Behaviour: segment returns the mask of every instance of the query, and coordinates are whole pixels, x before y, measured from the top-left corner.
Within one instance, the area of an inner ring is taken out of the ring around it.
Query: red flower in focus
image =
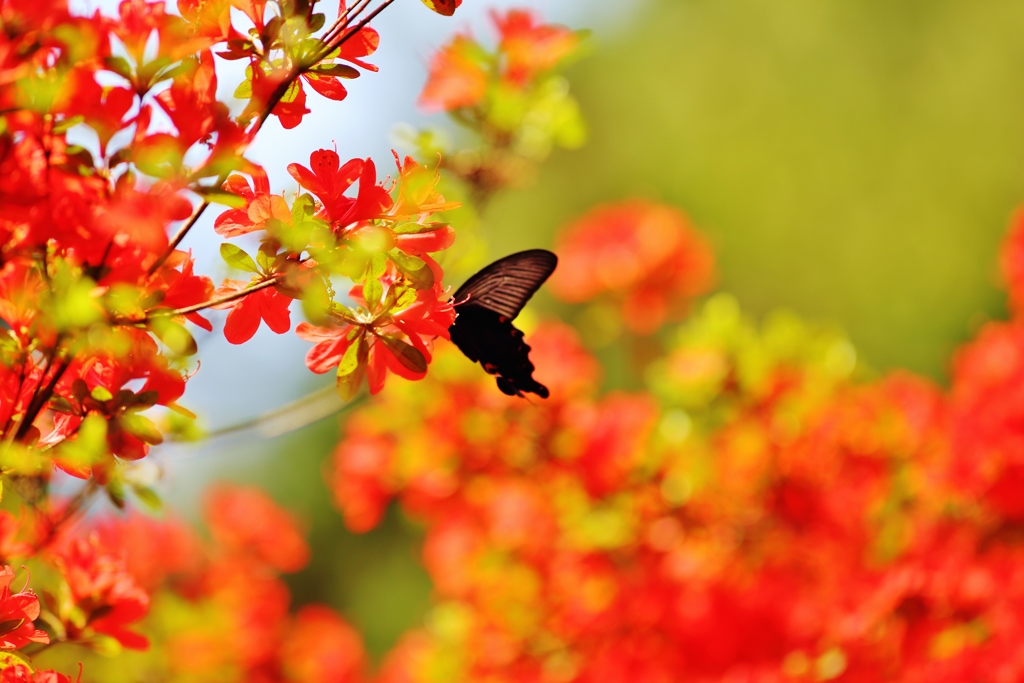
[[[367,63],[360,58],[373,54],[379,46],[379,35],[373,28],[365,27],[349,37],[341,46],[338,57],[373,72],[379,71],[376,66]],[[346,76],[334,75],[320,71],[307,71],[301,74],[301,79],[308,83],[314,90],[323,96],[336,101],[344,100],[348,93],[341,82],[341,78],[352,78],[359,74],[354,73]],[[341,65],[324,62],[330,68],[341,68]]]
[[[85,638],[90,633],[100,633],[113,637],[125,647],[133,649],[144,649],[148,647],[148,638],[128,630],[127,626],[142,619],[149,610],[149,596],[128,572],[124,560],[101,551],[97,535],[87,539],[78,539],[59,552],[55,560],[70,590],[71,606],[81,613],[81,619],[61,610],[70,639]]]
[[[366,657],[359,634],[332,610],[321,605],[308,605],[300,609],[281,646],[281,657],[283,673],[289,683],[354,683],[363,680],[362,673],[366,663]]]
[[[392,205],[391,197],[385,189],[377,184],[375,165],[371,159],[352,159],[341,165],[338,154],[332,150],[320,149],[310,154],[311,169],[295,163],[289,164],[288,171],[301,186],[316,195],[323,207],[323,217],[338,230],[344,230],[353,224],[383,216]],[[344,194],[357,179],[360,183],[356,198],[349,197]]]
[[[289,307],[292,300],[273,287],[266,287],[228,303],[216,306],[216,308],[231,308],[224,327],[225,338],[232,344],[241,344],[252,338],[259,328],[261,320],[276,334],[286,333],[290,328],[290,314]],[[216,290],[215,296],[220,297],[245,290],[251,283],[237,280],[225,280],[222,286]]]
[[[682,314],[693,297],[707,291],[714,277],[713,254],[704,239],[692,229],[686,217],[675,208],[640,200],[597,207],[563,230],[558,240],[559,267],[551,277],[551,286],[556,295],[568,302],[583,302],[604,294],[610,294],[618,303],[623,322],[636,334],[651,334],[666,322]]]
[[[15,664],[0,670],[0,683],[72,683],[72,679],[64,674],[51,670],[38,670],[34,672],[27,666],[23,664]]]
[[[259,489],[219,485],[208,491],[204,508],[206,519],[214,538],[222,549],[230,553],[245,556],[283,572],[295,572],[304,567],[309,559],[309,550],[294,518]]]
[[[283,197],[271,194],[269,180],[265,172],[260,167],[254,167],[250,170],[253,186],[241,175],[230,175],[223,185],[224,189],[245,199],[247,203],[245,208],[229,209],[216,218],[213,229],[223,237],[228,238],[246,234],[253,231],[266,229],[267,221],[273,218],[287,222],[291,222],[291,211]]]
[[[437,212],[451,210],[460,206],[460,202],[446,202],[444,198],[435,188],[441,177],[438,169],[432,170],[418,163],[411,156],[406,156],[404,163],[399,160],[397,153],[393,152],[399,172],[398,189],[398,198],[389,213],[389,218],[418,218]],[[438,230],[402,235],[398,238],[401,247],[403,238],[408,242],[418,242],[416,249],[421,253],[441,251],[451,246],[455,238],[454,230],[447,226]],[[406,252],[411,250],[406,247],[402,247]]]
[[[18,649],[30,643],[50,643],[49,637],[46,632],[36,629],[33,622],[40,614],[39,600],[30,589],[12,595],[10,585],[14,578],[14,572],[10,566],[4,566],[0,573],[0,649]]]
[[[454,308],[439,284],[430,289],[416,291],[415,298],[401,309],[366,317],[365,323],[341,322],[331,327],[316,327],[307,323],[300,323],[296,330],[298,336],[315,344],[306,355],[306,363],[311,371],[321,374],[339,366],[354,343],[359,345],[357,357],[358,369],[349,368],[346,376],[352,379],[348,391],[357,389],[365,373],[371,394],[376,394],[383,388],[387,371],[410,380],[421,380],[426,374],[426,368],[431,359],[430,345],[437,336],[448,338],[448,329],[454,320]],[[348,295],[368,309],[362,297],[362,287],[355,286]],[[388,289],[398,285],[389,281],[382,291],[383,301],[388,298]],[[379,307],[382,302],[375,302],[375,307]]]

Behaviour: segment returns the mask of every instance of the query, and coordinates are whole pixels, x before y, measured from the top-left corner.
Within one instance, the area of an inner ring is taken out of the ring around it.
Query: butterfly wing
[[[557,256],[549,251],[536,249],[516,253],[498,260],[482,269],[461,286],[454,296],[455,303],[461,311],[468,307],[481,307],[495,312],[511,320],[515,318],[532,296],[553,272],[557,264]]]
[[[492,263],[470,278],[456,293],[454,299],[458,316],[449,330],[451,340],[470,360],[480,363],[489,374],[496,375],[499,389],[507,395],[523,396],[525,391],[547,399],[549,390],[532,377],[535,368],[529,358],[530,347],[526,344],[523,333],[511,323],[528,301],[553,271],[558,259],[553,253],[543,250],[530,250],[511,255]]]

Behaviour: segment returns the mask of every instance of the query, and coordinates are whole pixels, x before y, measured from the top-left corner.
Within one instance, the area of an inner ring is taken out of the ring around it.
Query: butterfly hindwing
[[[456,320],[449,329],[451,340],[470,360],[480,363],[488,373],[496,375],[499,389],[508,395],[522,396],[525,391],[547,398],[549,393],[546,387],[533,379],[534,366],[529,358],[530,347],[526,344],[523,333],[511,323],[527,302],[554,270],[558,258],[553,253],[543,250],[529,250],[508,256],[487,266],[468,280],[456,293],[454,298],[457,314]]]

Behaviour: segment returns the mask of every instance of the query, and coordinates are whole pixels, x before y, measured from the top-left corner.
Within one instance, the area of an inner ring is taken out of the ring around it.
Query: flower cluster
[[[470,185],[478,201],[483,201],[495,190],[520,183],[536,163],[544,159],[553,146],[572,148],[580,146],[585,139],[585,129],[575,100],[570,97],[565,81],[554,72],[578,51],[581,35],[563,26],[544,24],[530,11],[513,8],[504,13],[492,12],[491,18],[498,35],[498,45],[489,50],[467,33],[459,34],[435,53],[431,61],[429,78],[418,100],[422,108],[431,112],[446,111],[456,123],[471,131],[480,140],[476,146],[463,145],[444,160],[445,168]],[[443,150],[437,133],[424,132],[417,138],[423,156]]]
[[[501,396],[446,346],[438,349],[426,394],[399,386],[348,416],[329,479],[339,507],[353,530],[371,529],[392,498],[426,526],[423,560],[437,591],[427,628],[408,634],[384,663],[382,681],[604,681],[1021,680],[1024,670],[1016,645],[1024,630],[1024,545],[1019,534],[1024,466],[1020,460],[1024,333],[1018,321],[990,324],[956,354],[949,391],[903,371],[870,380],[843,335],[780,312],[755,326],[728,295],[716,295],[680,326],[666,330],[671,341],[664,354],[647,368],[645,392],[600,394],[595,363],[569,328],[546,323],[529,335],[539,379],[551,386],[551,399],[536,407]],[[625,242],[620,260],[642,252],[642,242]]]
[[[367,376],[372,391],[379,391],[388,370],[412,379],[424,377],[435,336],[445,336],[454,317],[434,254],[454,243],[454,229],[430,217],[456,206],[436,192],[437,172],[408,158],[399,161],[393,179],[378,179],[371,159],[342,162],[334,151],[313,152],[309,169],[294,163],[289,169],[301,188],[294,198],[271,194],[266,171],[246,156],[264,123],[274,116],[286,130],[300,124],[308,112],[308,89],[335,101],[348,96],[343,81],[377,69],[365,60],[376,51],[380,36],[368,24],[391,0],[341,1],[330,22],[315,0],[180,0],[174,13],[160,0],[121,0],[113,14],[76,15],[65,0],[44,3],[13,0],[0,3],[0,356],[0,472],[20,514],[0,512],[0,566],[30,565],[44,590],[11,592],[12,570],[2,572],[3,649],[19,651],[0,662],[3,680],[66,680],[22,658],[66,642],[108,652],[147,648],[150,638],[137,628],[149,612],[160,568],[150,566],[144,580],[127,570],[118,538],[63,535],[99,491],[122,509],[131,499],[154,506],[160,502],[138,462],[163,440],[171,420],[195,418],[181,403],[188,378],[198,369],[193,329],[213,330],[209,309],[229,309],[223,333],[232,344],[248,341],[263,323],[279,334],[292,329],[291,306],[297,300],[310,321],[296,331],[331,343],[311,354],[310,366],[318,373],[337,366],[339,394],[351,399]],[[281,584],[271,571],[291,571],[306,559],[290,553],[303,542],[227,534],[221,510],[210,521],[226,555],[203,570],[211,586],[193,582],[194,595],[231,605],[240,630],[262,639],[230,646],[202,641],[211,652],[243,648],[229,666],[265,667],[285,631]],[[214,203],[227,207],[213,227],[224,240],[244,236],[260,245],[254,257],[228,240],[219,248],[226,263],[250,277],[220,284],[196,271],[194,256],[179,246]],[[323,648],[352,636],[336,618],[314,609],[297,617],[296,629],[320,632]],[[333,658],[302,641],[289,646],[304,660],[288,680],[328,673]],[[234,90],[237,108],[220,98],[227,61],[242,62],[245,74]],[[56,470],[84,480],[70,500],[59,502],[50,492]],[[347,279],[354,284],[352,299],[336,298],[334,286]],[[277,602],[246,608],[260,590],[269,591]],[[264,505],[250,500],[234,503],[248,514]],[[262,520],[276,528],[284,524],[272,514]],[[223,580],[236,591],[221,594]]]
[[[141,645],[142,638],[149,641],[148,649],[128,659],[85,654],[84,664],[90,679],[116,683],[158,678],[168,681],[259,681],[265,683],[310,683],[327,680],[353,683],[364,680],[366,657],[358,634],[328,606],[310,604],[290,612],[288,591],[280,575],[301,570],[309,560],[309,551],[296,520],[258,489],[219,485],[207,492],[204,517],[212,540],[204,543],[184,522],[172,519],[162,521],[136,514],[120,518],[102,517],[58,542],[59,551],[69,567],[70,592],[80,609],[86,605],[103,616],[87,621],[94,638],[111,637],[127,648]],[[68,671],[83,654],[57,651],[36,655],[36,660]],[[141,600],[146,608],[143,614],[129,613]],[[118,628],[117,622],[133,625],[130,632]],[[69,631],[67,637],[82,642]]]

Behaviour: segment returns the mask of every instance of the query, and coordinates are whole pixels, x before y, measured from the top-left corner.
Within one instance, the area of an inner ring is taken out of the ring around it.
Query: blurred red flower
[[[257,488],[223,485],[217,485],[207,492],[204,507],[204,514],[213,536],[222,551],[250,558],[262,564],[284,572],[294,572],[303,568],[309,560],[309,549],[293,516],[274,502],[267,494]]]
[[[12,592],[10,585],[14,578],[14,570],[9,566],[4,566],[0,573],[0,649],[10,650],[20,648],[30,643],[50,643],[49,635],[44,631],[36,629],[33,622],[40,616],[39,600],[31,590],[16,593]]]
[[[637,334],[649,334],[685,313],[692,298],[708,290],[714,278],[714,255],[704,238],[694,231],[684,214],[672,207],[641,200],[633,200],[620,203],[604,205],[592,210],[564,229],[557,240],[556,251],[559,255],[559,266],[551,278],[552,291],[567,302],[583,302],[608,294],[616,303],[623,323]]]

